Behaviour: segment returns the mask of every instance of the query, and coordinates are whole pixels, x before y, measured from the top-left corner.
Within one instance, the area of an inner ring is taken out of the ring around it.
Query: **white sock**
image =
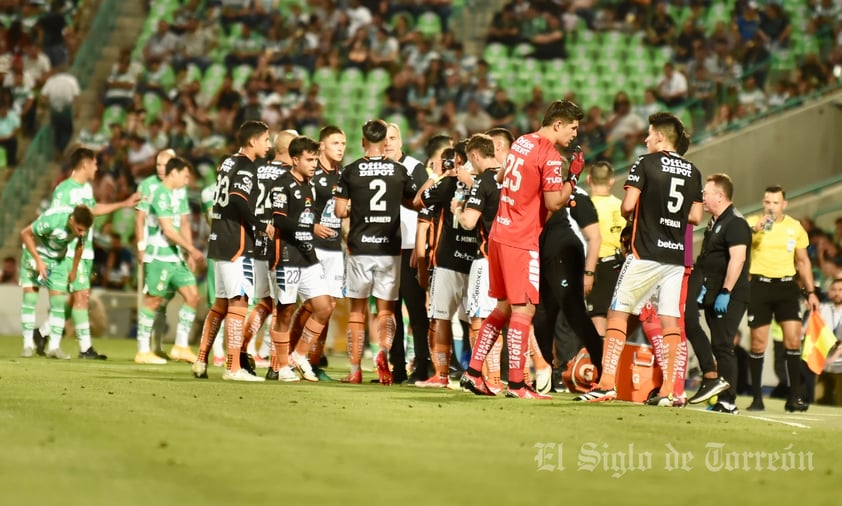
[[[50,335],[50,323],[49,318],[47,318],[38,329],[42,336],[46,338]]]

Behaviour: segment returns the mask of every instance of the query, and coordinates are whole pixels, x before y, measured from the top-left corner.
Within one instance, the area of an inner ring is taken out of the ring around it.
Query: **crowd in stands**
[[[40,91],[54,70],[62,67],[68,63],[75,47],[75,18],[78,11],[78,1],[52,0],[28,0],[17,2],[6,2],[0,9],[0,87],[0,167],[15,167],[19,159],[19,148],[21,137],[27,138],[32,136],[38,128],[37,103]]]

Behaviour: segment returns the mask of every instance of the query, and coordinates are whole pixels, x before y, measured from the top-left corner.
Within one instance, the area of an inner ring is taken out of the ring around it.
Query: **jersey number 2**
[[[369,182],[369,189],[375,192],[370,200],[370,211],[384,212],[387,208],[386,202],[383,198],[386,192],[386,184],[384,180],[376,179]]]

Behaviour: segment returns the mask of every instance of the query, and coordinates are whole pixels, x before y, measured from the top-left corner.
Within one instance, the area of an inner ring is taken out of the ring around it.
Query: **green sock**
[[[155,312],[150,310],[145,307],[142,307],[139,312],[137,337],[139,353],[147,353],[151,351],[150,345],[152,328],[155,317]]]
[[[89,314],[87,309],[74,309],[71,310],[71,317],[75,327],[77,339],[79,344],[79,348],[81,352],[87,351],[91,346],[91,336],[90,329]]]
[[[23,344],[24,348],[35,348],[34,338],[33,337],[35,325],[35,314],[38,298],[38,292],[24,292],[21,309],[21,318],[23,338]]]
[[[48,350],[53,350],[59,348],[65,326],[66,314],[66,305],[68,298],[67,294],[56,295],[50,296],[50,308],[49,312],[50,330],[49,343]]]
[[[175,346],[186,347],[189,345],[189,334],[196,316],[196,312],[194,308],[191,308],[185,305],[180,310],[178,315],[179,319],[175,339]]]

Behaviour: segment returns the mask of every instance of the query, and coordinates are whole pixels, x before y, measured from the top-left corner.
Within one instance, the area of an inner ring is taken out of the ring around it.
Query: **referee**
[[[750,281],[751,295],[748,310],[748,319],[751,332],[751,341],[749,365],[751,379],[753,399],[748,411],[764,411],[761,390],[761,381],[764,355],[769,335],[769,327],[773,317],[780,323],[783,333],[786,368],[789,376],[790,392],[784,408],[789,412],[806,411],[808,407],[802,396],[801,361],[801,340],[802,330],[799,289],[796,276],[796,271],[800,278],[804,294],[812,311],[818,311],[819,304],[807,250],[809,243],[807,233],[796,219],[784,214],[787,204],[784,188],[780,186],[771,186],[765,189],[763,201],[764,216],[749,217],[748,223],[753,233],[751,249]]]

